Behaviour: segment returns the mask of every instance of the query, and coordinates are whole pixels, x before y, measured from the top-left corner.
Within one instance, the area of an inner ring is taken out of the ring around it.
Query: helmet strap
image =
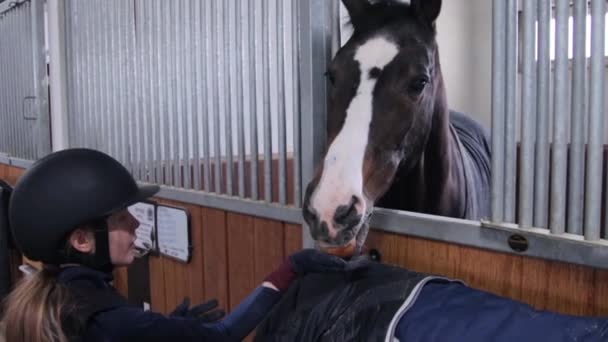
[[[65,263],[75,263],[92,268],[93,269],[108,273],[112,272],[114,268],[113,263],[112,265],[109,249],[109,235],[106,218],[102,218],[91,222],[95,239],[95,253],[84,253],[77,251],[72,248],[68,248],[68,252],[64,252],[65,258],[64,256]]]

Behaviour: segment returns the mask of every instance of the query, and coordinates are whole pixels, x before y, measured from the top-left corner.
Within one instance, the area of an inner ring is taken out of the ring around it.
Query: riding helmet
[[[108,155],[95,150],[80,148],[75,148],[52,153],[38,160],[20,177],[12,193],[9,206],[9,220],[16,245],[27,258],[49,264],[59,264],[67,262],[65,255],[66,241],[68,234],[80,225],[102,220],[101,234],[96,234],[96,254],[100,254],[97,264],[106,264],[110,261],[107,243],[107,226],[104,218],[130,205],[154,195],[159,189],[157,185],[139,186],[125,167]],[[103,241],[99,241],[97,237],[101,237]],[[100,242],[107,246],[99,246]]]

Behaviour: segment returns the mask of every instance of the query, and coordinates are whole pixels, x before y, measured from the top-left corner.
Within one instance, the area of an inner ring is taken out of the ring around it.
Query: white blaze
[[[359,62],[360,74],[360,82],[356,93],[347,109],[343,127],[330,146],[324,161],[324,168],[318,185],[311,197],[312,208],[318,213],[320,220],[328,223],[330,230],[330,236],[334,237],[333,224],[333,218],[335,211],[338,206],[350,204],[353,195],[363,200],[363,184],[362,173],[364,155],[368,138],[373,109],[373,92],[378,78],[369,78],[370,71],[374,68],[382,69],[394,59],[398,52],[398,47],[392,42],[383,37],[376,37],[369,40],[357,49],[354,59]],[[358,203],[359,213],[366,210],[365,203]]]

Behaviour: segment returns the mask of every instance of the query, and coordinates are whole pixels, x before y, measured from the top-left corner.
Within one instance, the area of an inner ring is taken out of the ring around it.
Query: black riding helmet
[[[138,186],[128,170],[112,157],[95,150],[77,148],[52,153],[37,161],[22,175],[13,190],[9,205],[9,221],[16,245],[25,256],[32,260],[55,265],[68,262],[78,262],[97,269],[106,269],[111,266],[109,251],[106,218],[115,212],[155,194],[159,190],[159,186]],[[69,233],[81,224],[92,224],[95,231],[96,251],[93,256],[66,255],[66,239]]]

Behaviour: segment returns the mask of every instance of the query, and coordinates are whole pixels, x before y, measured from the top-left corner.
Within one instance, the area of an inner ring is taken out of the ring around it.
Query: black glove
[[[190,309],[190,299],[187,297],[185,297],[182,303],[177,306],[169,315],[171,317],[177,317],[197,319],[204,323],[211,323],[215,322],[219,320],[225,315],[224,311],[220,309],[214,310],[218,306],[218,302],[214,299],[207,302],[194,307]]]
[[[357,257],[347,261],[339,257],[328,254],[315,249],[304,249],[289,256],[288,258],[294,272],[299,275],[304,275],[310,273],[335,272],[350,271],[368,267],[369,263],[369,259],[365,257]]]

